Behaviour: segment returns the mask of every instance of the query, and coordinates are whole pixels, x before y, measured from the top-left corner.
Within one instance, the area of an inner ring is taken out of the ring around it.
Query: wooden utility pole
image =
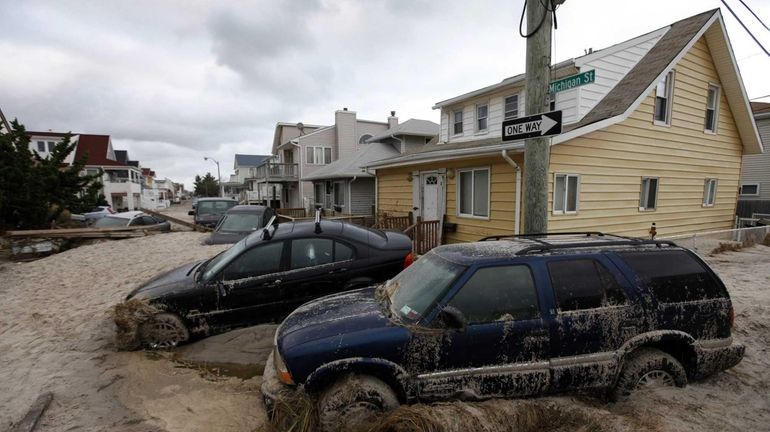
[[[543,4],[549,4],[549,0],[526,0],[526,9],[527,35],[539,27],[527,40],[526,51],[526,73],[525,114],[530,115],[549,111],[548,100],[548,88],[551,78],[551,43],[552,15]],[[550,138],[539,137],[525,140],[524,181],[524,233],[547,233],[548,201],[548,172],[550,152]]]

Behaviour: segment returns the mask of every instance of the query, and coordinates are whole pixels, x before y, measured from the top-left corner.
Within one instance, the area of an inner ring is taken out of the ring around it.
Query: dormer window
[[[674,71],[670,71],[656,86],[655,104],[654,119],[654,123],[662,125],[670,125],[671,121],[672,97],[673,93]]]
[[[488,125],[488,104],[481,104],[476,106],[476,132],[483,132],[487,131]]]
[[[459,135],[463,133],[463,112],[461,111],[454,111],[453,114],[453,134],[455,135]]]
[[[374,136],[370,134],[363,134],[359,139],[359,144],[366,144],[366,141],[372,138]]]
[[[505,120],[517,118],[519,116],[518,113],[519,98],[518,95],[512,95],[505,98],[504,103],[504,118]]]
[[[46,151],[45,144],[45,142],[43,141],[37,141],[37,151],[41,153]]]

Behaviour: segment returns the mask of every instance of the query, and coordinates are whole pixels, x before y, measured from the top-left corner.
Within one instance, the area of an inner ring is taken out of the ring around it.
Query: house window
[[[366,144],[366,141],[374,136],[370,134],[363,134],[359,139],[359,144]]]
[[[458,135],[463,133],[463,112],[461,111],[457,111],[453,112],[453,133],[454,135]]]
[[[705,117],[705,132],[716,133],[718,118],[719,87],[709,84]]]
[[[717,179],[705,179],[704,189],[703,206],[708,207],[714,206],[715,202],[715,198],[717,186]]]
[[[47,141],[48,152],[53,152],[55,146],[55,142],[51,141],[49,141],[48,143]]]
[[[327,164],[331,163],[331,147],[308,146],[306,149],[306,164],[315,165],[320,165]]]
[[[37,148],[38,152],[45,152],[46,150],[44,141],[37,141]]]
[[[642,179],[641,186],[640,204],[639,209],[641,211],[653,210],[656,208],[656,204],[658,187],[658,178],[647,177]]]
[[[740,195],[743,196],[758,196],[759,194],[759,184],[754,183],[756,184],[742,184],[740,187]]]
[[[671,119],[671,111],[673,88],[674,74],[672,70],[657,84],[656,89],[654,120],[655,124],[661,124],[670,125]]]
[[[579,176],[575,174],[556,174],[554,181],[553,210],[554,214],[576,213],[578,209],[578,196]]]
[[[487,103],[482,105],[477,105],[476,108],[477,119],[476,123],[477,129],[476,127],[477,132],[482,132],[487,130],[488,126],[488,107]]]
[[[519,99],[518,95],[514,95],[504,98],[504,119],[512,119],[518,117],[518,109]]]
[[[490,186],[490,172],[489,168],[475,168],[477,169],[459,170],[458,192],[457,190],[459,204],[458,211],[458,215],[462,216],[479,217],[487,218],[489,216]]]

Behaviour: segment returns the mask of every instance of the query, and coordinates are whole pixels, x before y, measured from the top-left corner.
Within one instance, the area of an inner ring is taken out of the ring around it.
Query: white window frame
[[[452,136],[460,136],[464,134],[464,114],[463,110],[454,110],[451,114],[451,128]],[[456,115],[458,112],[460,115],[460,132],[456,132],[456,127],[455,127],[458,123],[456,119]]]
[[[554,173],[553,183],[552,212],[555,215],[562,215],[577,214],[579,211],[580,195],[581,177],[579,174],[569,173]],[[556,205],[556,186],[558,177],[565,177],[565,186],[563,206],[563,210],[557,210]],[[576,184],[575,201],[575,211],[567,211],[567,204],[569,184],[569,178],[577,178]]]
[[[759,196],[760,194],[760,184],[758,183],[741,183],[740,187],[739,188],[739,195],[742,196]],[[743,187],[746,186],[756,186],[756,193],[754,194],[749,194],[743,193]]]
[[[456,197],[455,201],[456,205],[456,215],[459,217],[486,220],[490,220],[492,210],[491,207],[491,167],[487,166],[483,166],[481,167],[477,167],[458,169],[456,172]],[[461,213],[461,173],[466,172],[471,172],[472,185],[471,186],[471,203],[472,207],[475,207],[475,177],[474,173],[477,171],[487,171],[488,175],[487,182],[487,216],[473,215],[475,208],[472,208],[470,214],[466,213]]]
[[[508,120],[518,118],[520,113],[519,112],[519,102],[520,97],[518,93],[514,94],[512,94],[507,96],[503,98],[503,114],[504,120]],[[512,98],[515,97],[516,99],[516,115],[514,116],[508,116],[508,111],[506,111],[507,99]]]
[[[656,84],[655,95],[655,99],[653,105],[653,124],[661,126],[671,126],[675,76],[675,70],[670,70],[663,79]],[[664,82],[664,99],[666,99],[666,107],[665,120],[661,120],[657,119],[657,108],[656,110],[658,95],[658,91],[661,85],[661,82]]]
[[[641,178],[640,187],[639,212],[646,212],[655,211],[657,207],[658,198],[660,194],[660,181],[659,177],[648,176]],[[650,180],[652,179],[656,180],[655,198],[653,207],[647,208],[642,205],[648,201],[649,187],[645,188],[645,180]]]
[[[477,134],[487,133],[489,129],[489,102],[477,104],[475,106],[475,130]],[[486,117],[479,117],[479,108],[486,107]],[[484,119],[486,123],[486,127],[482,129],[479,124],[481,119]]]
[[[704,182],[704,191],[702,207],[714,207],[716,200],[716,196],[718,184],[718,178],[706,178]],[[711,188],[710,184],[713,184],[713,193],[710,193],[712,188]]]
[[[717,133],[719,117],[719,105],[721,94],[721,87],[718,85],[713,83],[709,83],[707,92],[707,96],[706,107],[704,115],[704,132],[710,134],[715,134]],[[707,118],[707,114],[710,109],[713,109],[714,113],[713,120],[713,126],[710,130],[708,126],[705,122]],[[714,108],[708,106],[708,91],[714,89]]]
[[[321,146],[306,146],[305,149],[305,165],[324,165],[328,164],[332,162],[332,151],[331,147]],[[313,160],[308,160],[308,149],[313,149],[311,153],[313,154]],[[329,151],[329,161],[327,162],[325,161],[326,149],[330,150]],[[320,150],[320,155],[321,163],[317,163],[316,159]]]

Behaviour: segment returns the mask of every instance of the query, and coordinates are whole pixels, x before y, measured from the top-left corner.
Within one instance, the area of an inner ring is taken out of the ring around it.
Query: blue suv
[[[697,255],[668,241],[641,240],[595,233],[564,235],[496,237],[479,242],[436,247],[384,285],[321,298],[297,308],[276,330],[274,351],[267,362],[262,391],[269,409],[277,398],[300,387],[317,398],[319,420],[323,429],[332,430],[405,403],[458,399],[473,400],[500,397],[518,397],[585,389],[606,389],[619,396],[641,386],[664,385],[684,386],[688,382],[737,365],[743,357],[745,347],[731,338],[734,314],[726,288],[717,276]]]

